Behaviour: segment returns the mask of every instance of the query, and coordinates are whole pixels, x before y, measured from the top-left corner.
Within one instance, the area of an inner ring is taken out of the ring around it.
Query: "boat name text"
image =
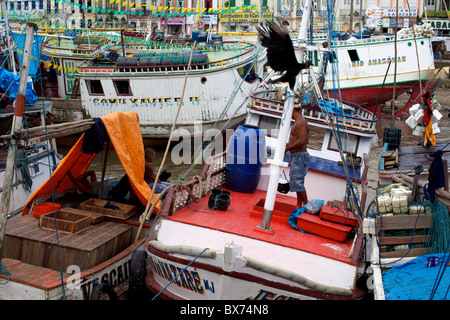
[[[300,299],[284,295],[280,295],[270,291],[262,289],[260,289],[256,296],[254,298],[250,296],[251,297],[246,298],[246,300],[300,300]]]
[[[213,294],[215,291],[213,282],[209,283],[209,280],[203,280],[203,286],[199,273],[195,271],[191,271],[187,269],[183,269],[172,264],[167,263],[159,260],[152,257],[149,257],[150,264],[154,272],[155,272],[161,277],[169,281],[171,281],[180,287],[194,292],[200,294],[205,294],[206,290],[210,290]]]
[[[390,57],[386,58],[378,59],[371,59],[367,61],[367,65],[370,66],[381,65],[385,64],[394,63],[395,62],[394,58]],[[361,67],[365,66],[365,62],[361,60],[357,61],[352,61],[352,67]],[[402,56],[397,58],[397,63],[406,62],[406,56]]]
[[[131,97],[129,98],[95,98],[92,100],[94,104],[98,105],[111,104],[124,104],[131,103],[133,108],[134,107],[144,106],[143,105],[156,107],[159,106],[161,107],[166,106],[178,106],[179,102],[181,101],[181,97],[169,97],[137,98]],[[181,102],[183,106],[187,101],[193,105],[197,104],[198,105],[200,101],[200,97],[192,96],[187,99]]]
[[[73,274],[68,278],[67,285],[68,289],[81,289],[82,291],[83,299],[89,300],[94,286],[94,280],[96,280],[100,283],[107,283],[113,288],[123,283],[128,280],[129,276],[130,264],[131,260],[127,260],[127,261],[121,264],[116,266],[112,269],[107,271],[100,274],[95,274],[95,277],[88,276],[85,278],[81,279],[81,271],[79,267],[75,265],[68,266],[67,273]]]

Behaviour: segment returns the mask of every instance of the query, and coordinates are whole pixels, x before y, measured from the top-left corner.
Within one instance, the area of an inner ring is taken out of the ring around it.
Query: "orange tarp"
[[[148,184],[144,181],[145,165],[144,147],[137,114],[133,112],[116,112],[101,117],[113,147],[129,178],[132,189],[143,205],[147,205],[148,200],[151,194],[151,189]],[[49,196],[53,193],[56,193],[75,188],[75,186],[67,174],[69,170],[75,178],[85,172],[96,155],[84,154],[81,150],[84,134],[60,162],[50,178],[37,189],[29,199],[21,215],[28,214],[29,205],[37,198]],[[159,202],[154,209],[159,210],[161,202]],[[153,200],[158,196],[154,193]]]

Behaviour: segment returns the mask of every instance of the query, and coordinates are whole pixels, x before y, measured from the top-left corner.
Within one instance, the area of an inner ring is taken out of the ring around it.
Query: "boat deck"
[[[96,224],[92,224],[85,230],[77,234],[73,234],[58,232],[58,236],[55,231],[42,229],[39,225],[39,220],[30,214],[25,216],[12,218],[8,220],[3,254],[3,258],[15,259],[30,264],[56,270],[60,269],[59,255],[62,255],[62,269],[66,270],[69,265],[78,265],[82,271],[94,266],[112,257],[119,252],[131,245],[132,226],[122,223],[118,223],[111,221],[103,221]]]
[[[231,201],[227,211],[212,210],[208,208],[208,198],[203,198],[197,203],[192,202],[167,218],[170,220],[211,229],[247,237],[319,255],[349,264],[356,265],[355,261],[350,256],[353,240],[352,235],[345,242],[340,242],[315,235],[302,232],[295,229],[288,223],[288,219],[295,207],[296,199],[282,194],[277,194],[276,207],[280,208],[284,207],[284,210],[274,210],[270,226],[274,232],[272,233],[255,228],[261,224],[262,209],[261,205],[265,198],[266,193],[257,189],[254,193],[243,193],[231,191],[224,188],[220,188],[231,192]],[[259,210],[255,209],[255,205],[259,203]],[[332,224],[340,227],[336,222]],[[355,252],[360,249],[358,247]],[[357,256],[356,252],[353,256]]]

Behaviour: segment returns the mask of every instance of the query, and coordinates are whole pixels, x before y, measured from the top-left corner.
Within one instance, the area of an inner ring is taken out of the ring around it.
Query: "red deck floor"
[[[192,202],[187,206],[175,212],[169,219],[175,221],[208,228],[256,239],[267,242],[316,254],[350,264],[355,265],[349,256],[353,240],[353,238],[349,238],[343,243],[324,238],[316,235],[309,234],[296,230],[288,223],[288,219],[293,209],[297,199],[287,196],[278,194],[276,200],[277,204],[283,203],[289,205],[290,210],[280,215],[274,211],[270,227],[274,230],[274,234],[258,231],[255,227],[260,225],[261,217],[250,213],[254,207],[260,200],[265,198],[265,192],[257,190],[255,193],[243,193],[231,191],[231,203],[226,211],[213,210],[208,208],[208,198],[205,197],[201,199],[201,203],[196,203]]]

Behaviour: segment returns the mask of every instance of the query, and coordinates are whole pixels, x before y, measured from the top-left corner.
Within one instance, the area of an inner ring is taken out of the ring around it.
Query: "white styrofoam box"
[[[411,115],[405,122],[410,128],[414,129],[416,127],[417,123],[416,118],[415,119],[414,115]]]
[[[440,133],[440,129],[438,125],[438,123],[433,123],[432,125],[433,133],[436,134]]]
[[[440,110],[441,106],[439,102],[436,100],[434,98],[431,104],[432,109],[435,110]]]
[[[443,115],[437,110],[433,110],[433,114],[432,119],[433,122],[437,122],[441,119]]]
[[[421,105],[419,104],[415,104],[409,108],[409,111],[410,115],[415,115],[417,112],[421,107]]]
[[[423,117],[423,113],[424,114],[422,109],[420,109],[415,113],[414,117],[415,116],[417,123],[423,122],[422,121]]]
[[[422,126],[416,126],[413,130],[412,135],[419,136],[423,135],[425,128]]]

